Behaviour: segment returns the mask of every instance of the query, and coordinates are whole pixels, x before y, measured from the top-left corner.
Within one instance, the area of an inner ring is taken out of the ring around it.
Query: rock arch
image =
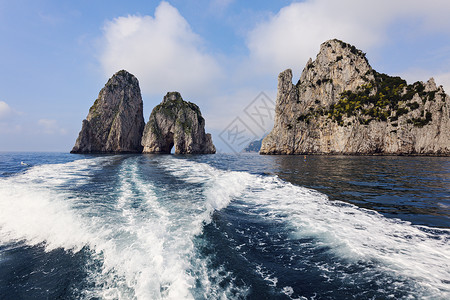
[[[175,154],[214,154],[216,150],[212,142],[211,135],[204,132],[205,121],[201,114],[199,107],[193,103],[184,101],[179,92],[169,92],[164,97],[163,101],[153,109],[148,122],[145,127],[142,139],[143,153],[153,153],[170,154],[172,147],[175,147]]]

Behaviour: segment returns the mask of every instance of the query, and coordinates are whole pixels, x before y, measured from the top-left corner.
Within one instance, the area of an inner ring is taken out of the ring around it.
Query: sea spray
[[[370,276],[374,279],[385,273],[386,284],[394,281],[397,289],[404,290],[412,296],[416,294],[424,297],[439,298],[450,293],[447,279],[450,275],[450,229],[432,229],[425,226],[415,226],[408,222],[386,218],[374,211],[356,207],[354,205],[338,201],[329,201],[325,195],[313,190],[293,185],[273,176],[251,175],[247,173],[225,171],[187,160],[178,160],[172,173],[187,181],[204,182],[212,202],[226,195],[228,200],[239,196],[240,201],[234,205],[240,205],[251,214],[256,215],[270,222],[277,222],[282,224],[292,240],[313,239],[315,246],[326,250],[329,255],[336,257],[340,264],[357,265],[367,265],[365,276]],[[319,261],[316,266],[329,276],[351,276],[343,271],[336,271],[336,266]],[[368,278],[355,278],[356,282]]]

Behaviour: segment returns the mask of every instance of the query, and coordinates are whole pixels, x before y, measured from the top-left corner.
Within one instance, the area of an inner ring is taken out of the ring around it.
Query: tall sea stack
[[[205,133],[205,121],[197,105],[183,100],[179,92],[169,92],[164,96],[163,101],[152,110],[148,123],[146,124],[142,139],[143,153],[170,153],[172,148],[175,147],[175,154],[212,154],[216,152],[215,146],[213,145],[211,135]]]
[[[309,60],[297,84],[292,84],[292,71],[288,69],[279,74],[274,130],[262,141],[261,154],[381,154],[450,155],[450,98],[444,91],[442,86],[437,87],[433,79],[408,85],[405,80],[379,73],[372,69],[364,53],[353,46],[335,39],[322,44],[315,61]]]
[[[141,139],[145,124],[143,114],[143,104],[140,90],[139,83],[136,77],[124,70],[121,70],[112,76],[101,90],[96,100],[90,109],[86,118],[82,123],[82,128],[71,153],[133,153],[142,151]]]

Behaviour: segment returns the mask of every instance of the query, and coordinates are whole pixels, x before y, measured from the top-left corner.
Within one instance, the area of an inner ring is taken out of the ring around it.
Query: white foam
[[[165,166],[166,170],[171,171],[172,174],[190,183],[203,183],[206,187],[202,193],[206,196],[207,204],[207,214],[211,214],[215,210],[219,210],[225,208],[231,202],[233,198],[240,196],[251,183],[253,176],[247,173],[227,171],[219,170],[204,163],[198,163],[183,159],[171,159],[171,163]]]
[[[22,174],[0,180],[0,243],[6,244],[21,240],[30,245],[43,245],[47,251],[60,248],[76,252],[88,246],[92,251],[92,261],[87,262],[86,268],[89,272],[89,281],[96,283],[93,287],[82,292],[85,298],[99,297],[106,299],[192,299],[191,289],[195,286],[194,278],[187,273],[191,266],[189,260],[193,250],[192,238],[200,231],[202,216],[194,215],[190,218],[184,217],[183,211],[177,211],[180,207],[167,208],[160,204],[153,190],[153,185],[140,179],[137,173],[137,164],[125,162],[118,173],[120,177],[116,190],[100,193],[75,195],[70,187],[87,183],[93,170],[101,167],[101,163],[114,160],[112,158],[83,160],[65,164],[37,166]]]
[[[69,182],[73,185],[81,184],[91,169],[103,160],[97,159],[81,160],[71,163],[37,166],[30,168],[26,173],[15,176],[0,179],[0,241],[4,243],[21,240],[26,240],[31,246],[44,243],[48,251],[57,248],[77,251],[87,244],[90,239],[86,225],[70,210],[70,203],[66,201],[67,195],[64,191],[56,192],[56,188]],[[81,178],[78,174],[82,174]]]
[[[332,248],[332,252],[339,257],[356,262],[360,260],[382,262],[381,266],[387,273],[416,280],[418,287],[428,291],[437,296],[443,292],[448,293],[450,288],[445,282],[450,276],[450,246],[448,242],[449,230],[437,230],[439,234],[429,233],[425,227],[412,226],[409,222],[386,218],[375,212],[342,203],[332,203],[323,196],[311,191],[285,183],[275,178],[258,178],[259,183],[265,186],[267,191],[258,196],[258,203],[265,202],[267,209],[270,213],[269,218],[275,218],[288,212],[285,219],[294,228],[296,233],[292,238],[312,237],[321,241]]]
[[[133,209],[133,224],[125,231],[132,232],[138,227],[142,231],[135,244],[143,245],[142,250],[138,256],[143,256],[141,263],[130,268],[131,269],[149,270],[145,277],[152,282],[160,282],[152,295],[148,286],[134,288],[141,299],[156,299],[160,297],[166,299],[193,299],[195,294],[200,294],[209,299],[227,299],[231,293],[236,291],[232,283],[222,287],[211,282],[212,277],[215,282],[219,282],[225,277],[230,278],[232,274],[219,274],[221,270],[212,270],[208,268],[208,261],[196,252],[193,240],[197,235],[201,233],[205,222],[208,222],[213,210],[223,208],[230,200],[225,200],[213,203],[208,202],[209,197],[204,195],[209,193],[209,187],[205,188],[202,184],[198,186],[193,185],[178,191],[159,190],[150,183],[139,178],[136,165],[128,165],[120,172],[122,176],[121,193],[129,201],[134,198],[129,194],[131,184],[135,182],[135,187],[146,193],[147,207],[144,218],[140,218]],[[162,165],[181,176],[191,168],[191,164],[184,165],[179,160],[163,160]],[[199,183],[208,178],[197,176],[196,178],[189,177],[190,183]],[[199,170],[198,174],[204,174],[204,168],[210,167],[206,165],[196,165]],[[156,258],[156,262],[145,263],[145,258],[150,257]],[[121,209],[126,211],[130,204],[122,205]],[[236,293],[244,295],[246,291],[245,288]],[[202,287],[199,291],[196,286],[199,282]]]
[[[59,247],[67,250],[78,251],[87,245],[93,252],[93,260],[85,266],[90,272],[90,280],[96,283],[95,287],[83,292],[86,298],[98,297],[106,299],[193,299],[197,292],[217,299],[230,297],[231,285],[221,289],[217,284],[222,276],[230,278],[232,274],[219,275],[220,270],[209,270],[207,261],[196,253],[193,238],[202,232],[204,223],[209,222],[213,212],[227,207],[233,200],[238,199],[233,205],[240,206],[246,213],[276,222],[293,231],[292,239],[310,237],[329,248],[332,255],[351,262],[364,261],[375,261],[380,271],[413,280],[418,294],[438,298],[449,294],[448,286],[450,253],[448,238],[450,231],[438,229],[435,235],[432,229],[414,226],[406,222],[385,218],[377,213],[339,202],[330,202],[326,196],[315,191],[292,185],[277,178],[252,175],[247,173],[218,170],[206,164],[175,158],[160,158],[161,166],[179,178],[191,184],[187,188],[178,190],[165,190],[142,178],[136,160],[124,161],[116,189],[106,191],[102,194],[73,194],[72,187],[89,183],[92,174],[103,165],[111,162],[114,158],[109,157],[75,161],[71,163],[32,167],[23,174],[0,179],[0,243],[24,240],[31,245],[43,244],[48,251]],[[276,286],[275,277],[265,270],[263,275]],[[194,290],[199,281],[204,292]],[[290,288],[285,288],[285,295],[293,294]],[[245,286],[240,295],[247,295]],[[327,273],[327,265],[321,265]]]
[[[193,299],[192,290],[195,285],[195,279],[188,272],[192,267],[190,259],[194,251],[194,246],[192,240],[197,232],[201,231],[201,214],[203,210],[199,207],[200,214],[188,214],[176,201],[164,201],[164,197],[159,197],[154,193],[155,188],[152,183],[142,180],[138,175],[137,163],[125,162],[118,173],[120,177],[117,191],[112,195],[116,195],[114,214],[100,220],[104,227],[112,228],[111,233],[103,237],[104,243],[95,245],[102,264],[101,273],[94,269],[91,274],[91,279],[102,289],[95,289],[85,292],[86,297],[100,297],[110,299],[127,299],[131,298],[144,299]],[[102,229],[100,233],[107,232]],[[179,204],[187,205],[181,202]]]
[[[245,202],[238,204],[249,214],[254,214],[272,221],[280,222],[293,231],[291,239],[313,238],[317,243],[330,248],[330,254],[353,263],[362,262],[375,262],[381,272],[401,278],[409,278],[416,293],[429,298],[444,299],[450,295],[448,280],[450,276],[450,245],[449,240],[450,230],[442,229],[433,229],[422,226],[414,226],[407,222],[386,218],[378,213],[341,202],[332,202],[324,195],[316,191],[292,185],[274,177],[266,177],[237,172],[226,172],[187,160],[180,160],[175,165],[179,166],[185,164],[182,171],[176,169],[172,172],[188,182],[202,182],[209,185],[208,196],[209,203],[225,203],[240,194]]]

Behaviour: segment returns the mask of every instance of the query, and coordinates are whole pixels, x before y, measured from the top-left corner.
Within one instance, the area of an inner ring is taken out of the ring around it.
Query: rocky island
[[[297,84],[292,84],[292,72],[289,68],[279,75],[274,130],[262,141],[261,154],[370,154],[450,155],[450,98],[444,91],[442,86],[437,86],[432,78],[425,83],[417,82],[408,85],[403,79],[376,72],[369,64],[365,54],[353,46],[339,40],[333,39],[322,44],[315,61],[309,60]]]
[[[178,92],[167,93],[162,103],[156,106],[151,113],[149,121],[146,126],[143,115],[143,103],[139,83],[136,77],[123,69],[112,76],[101,90],[98,97],[92,105],[86,118],[82,123],[82,128],[71,153],[170,153],[174,145],[176,154],[206,154],[215,153],[215,147],[212,142],[211,135],[205,133],[205,121],[201,114],[199,107],[193,103],[184,101]]]
[[[162,103],[158,105],[153,109],[148,122],[145,127],[142,140],[143,153],[170,153],[172,147],[175,147],[175,154],[211,154],[216,152],[215,146],[213,145],[211,135],[204,132],[205,121],[201,114],[199,107],[193,103],[184,101],[179,92],[169,92],[164,97]]]
[[[136,77],[124,70],[121,70],[112,76],[101,90],[93,105],[92,105],[86,118],[82,123],[82,128],[71,153],[133,153],[142,151],[142,147],[140,143],[145,124],[143,116],[143,105],[139,83]]]

